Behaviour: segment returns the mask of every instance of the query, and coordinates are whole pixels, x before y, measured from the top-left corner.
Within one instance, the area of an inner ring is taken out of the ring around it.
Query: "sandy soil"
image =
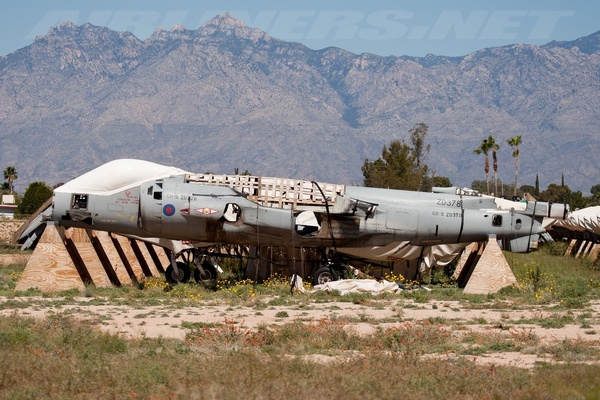
[[[20,228],[24,221],[20,220],[16,220],[0,219],[0,243],[11,243],[14,233]]]
[[[487,334],[511,337],[534,334],[543,344],[559,343],[565,340],[585,341],[594,346],[600,346],[600,301],[592,303],[586,310],[557,313],[540,306],[520,310],[491,308],[473,309],[466,308],[458,302],[448,301],[438,301],[421,304],[404,301],[401,309],[396,301],[379,301],[364,305],[342,302],[312,303],[302,307],[298,305],[261,308],[243,306],[211,305],[202,304],[178,307],[168,304],[140,308],[124,305],[91,305],[89,301],[98,299],[83,297],[68,301],[69,305],[55,299],[22,297],[10,299],[24,303],[19,307],[0,309],[0,315],[19,315],[43,317],[53,314],[67,314],[89,321],[104,331],[121,334],[128,337],[159,337],[183,339],[189,330],[183,328],[182,323],[234,323],[241,329],[254,329],[259,326],[290,323],[295,321],[312,322],[325,318],[349,317],[354,321],[365,321],[347,324],[344,328],[363,335],[377,334],[377,329],[434,319],[441,321],[457,335],[475,331]],[[548,356],[515,352],[503,352],[474,357],[478,362],[499,365],[512,365],[527,368],[538,362],[553,362]],[[583,326],[579,323],[569,324],[560,328],[543,328],[538,325],[519,323],[524,320],[551,318],[556,319],[567,314],[577,321],[578,315],[584,314],[587,323]],[[0,304],[9,300],[0,297]],[[442,357],[455,357],[451,354]]]
[[[97,305],[98,299],[86,297],[75,298],[66,303],[57,298],[27,297],[18,297],[10,299],[0,297],[0,305],[8,301],[17,301],[21,303],[18,307],[0,307],[0,315],[22,315],[42,318],[54,314],[67,314],[89,321],[104,331],[135,338],[142,337],[159,337],[184,339],[189,330],[184,328],[183,323],[233,323],[241,329],[255,329],[259,326],[290,323],[295,321],[314,322],[326,318],[339,318],[348,317],[355,321],[365,321],[347,324],[344,328],[362,335],[376,334],[378,329],[433,319],[443,321],[455,335],[477,332],[490,335],[511,336],[533,335],[544,344],[560,343],[566,340],[583,341],[600,348],[600,301],[593,302],[586,310],[561,312],[576,321],[578,316],[585,315],[586,324],[576,323],[559,328],[543,328],[536,324],[522,324],[522,320],[560,319],[561,313],[550,311],[549,307],[535,306],[516,310],[511,307],[484,307],[480,309],[467,308],[458,302],[446,301],[431,301],[423,304],[404,301],[400,308],[397,301],[375,301],[371,304],[363,305],[341,302],[313,303],[303,307],[298,305],[261,308],[246,306],[209,305],[200,303],[182,308],[171,305],[135,307],[123,305]],[[512,365],[528,368],[539,362],[554,362],[548,356],[518,352],[504,352],[475,357],[477,362],[501,365]],[[23,221],[0,221],[0,243],[9,242],[14,231],[21,225]],[[0,265],[6,265],[16,262],[27,262],[28,254],[0,255]],[[327,357],[317,357],[321,361],[327,361]],[[455,357],[452,353],[441,357]],[[593,361],[600,364],[600,360]]]

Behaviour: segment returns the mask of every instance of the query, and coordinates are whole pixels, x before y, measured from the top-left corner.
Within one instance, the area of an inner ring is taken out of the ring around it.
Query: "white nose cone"
[[[144,182],[155,179],[165,178],[174,175],[186,174],[187,172],[178,168],[170,166],[166,166],[148,161],[133,159],[118,159],[102,165],[97,168],[78,177],[55,189],[55,193],[80,193],[109,195],[124,189],[139,185]]]

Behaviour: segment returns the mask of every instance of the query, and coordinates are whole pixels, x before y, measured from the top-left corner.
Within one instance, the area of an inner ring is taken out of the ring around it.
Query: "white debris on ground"
[[[390,292],[395,293],[403,289],[396,283],[383,280],[379,281],[371,279],[346,279],[342,280],[332,281],[322,284],[314,286],[313,291],[323,291],[327,292],[338,291],[342,295],[350,293],[369,293],[373,295],[377,295],[386,292]]]

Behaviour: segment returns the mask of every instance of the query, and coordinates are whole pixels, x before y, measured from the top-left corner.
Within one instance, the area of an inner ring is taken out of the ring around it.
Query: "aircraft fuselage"
[[[145,181],[117,191],[98,191],[72,190],[68,185],[55,189],[52,219],[67,227],[78,227],[146,237],[156,237],[194,242],[303,247],[328,247],[334,245],[343,247],[387,245],[391,242],[408,241],[414,245],[429,245],[483,241],[493,234],[499,239],[513,239],[543,232],[541,218],[548,213],[548,204],[528,205],[526,209],[499,209],[493,197],[471,196],[443,193],[429,193],[347,186],[344,193],[329,199],[326,205],[306,206],[294,209],[266,206],[250,200],[247,195],[230,187],[192,182],[183,174]]]

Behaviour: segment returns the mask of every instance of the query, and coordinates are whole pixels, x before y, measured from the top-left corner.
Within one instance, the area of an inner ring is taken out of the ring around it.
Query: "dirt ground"
[[[16,220],[0,219],[0,244],[5,243],[12,243],[13,234],[20,228],[24,221],[20,220]]]
[[[587,342],[594,346],[600,346],[600,301],[594,302],[585,310],[563,312],[576,321],[578,316],[585,313],[587,324],[575,323],[559,328],[543,328],[536,324],[526,324],[518,321],[561,317],[560,313],[549,311],[547,307],[535,306],[517,310],[492,308],[470,309],[455,301],[430,301],[426,303],[415,303],[404,300],[401,307],[394,301],[378,301],[374,304],[363,305],[344,302],[311,303],[307,306],[274,306],[260,309],[255,307],[201,304],[179,307],[168,304],[138,308],[126,305],[97,305],[97,299],[85,297],[69,300],[67,304],[54,298],[17,297],[10,300],[23,303],[17,307],[11,308],[0,307],[0,315],[22,315],[42,318],[54,314],[65,314],[89,321],[104,331],[134,338],[147,337],[184,339],[188,330],[183,326],[195,323],[233,323],[240,329],[252,330],[258,327],[301,321],[305,323],[316,322],[324,318],[350,317],[352,321],[365,321],[349,323],[344,328],[361,335],[377,334],[377,329],[432,319],[441,321],[457,335],[473,332],[510,337],[533,335],[543,344],[561,343],[567,340]],[[549,356],[520,351],[522,352],[502,352],[473,357],[477,362],[498,365],[508,365],[529,368],[540,362],[553,362]],[[0,305],[9,299],[0,297]],[[439,357],[454,357],[450,354]],[[94,305],[88,303],[95,299]]]
[[[455,301],[431,301],[424,303],[415,303],[405,299],[401,302],[377,300],[370,304],[363,305],[346,302],[311,303],[307,306],[292,305],[263,307],[218,305],[202,303],[181,307],[166,303],[159,306],[146,306],[142,308],[128,305],[98,305],[98,297],[78,297],[66,302],[56,298],[32,297],[17,297],[9,299],[0,296],[0,315],[19,315],[43,318],[55,314],[64,314],[88,321],[103,331],[133,338],[143,337],[184,339],[189,330],[184,327],[190,324],[233,323],[240,329],[252,330],[258,327],[301,321],[305,323],[316,322],[324,318],[348,318],[352,321],[361,321],[347,324],[344,328],[361,335],[377,334],[378,329],[429,320],[442,321],[456,336],[470,332],[479,332],[483,334],[501,337],[535,336],[543,344],[551,345],[567,341],[582,341],[600,349],[600,301],[593,302],[584,310],[557,312],[546,306],[512,307],[500,307],[496,304],[474,309]],[[548,356],[531,351],[489,353],[473,358],[480,363],[500,365],[510,365],[529,368],[540,362],[555,362]],[[545,328],[537,324],[521,323],[528,320],[558,319],[563,314],[576,322],[580,316],[584,316],[586,323],[577,322],[558,328]],[[15,230],[21,225],[23,221],[0,221],[0,243],[7,243]],[[18,262],[26,262],[27,254],[7,254],[0,257],[0,266]],[[3,303],[17,301],[20,305],[9,308]],[[592,361],[600,364],[600,359]],[[327,357],[321,357],[325,362]]]

